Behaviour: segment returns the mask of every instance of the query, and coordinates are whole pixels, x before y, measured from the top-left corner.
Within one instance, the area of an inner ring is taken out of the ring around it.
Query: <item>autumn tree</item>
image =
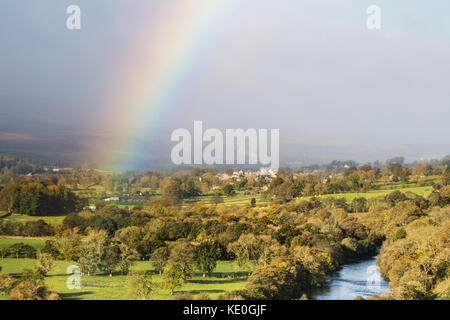
[[[104,230],[96,231],[91,229],[86,238],[87,243],[82,248],[82,252],[78,261],[82,272],[87,274],[89,276],[93,272],[97,271],[101,264],[101,260],[104,253],[104,251],[108,244],[109,239],[106,231]]]
[[[163,278],[162,287],[169,290],[171,295],[173,295],[175,290],[175,289],[179,288],[183,285],[185,277],[184,276],[179,270],[171,266],[169,266],[169,267],[165,269],[162,276]]]
[[[203,277],[205,277],[215,269],[217,262],[221,252],[219,246],[217,242],[210,239],[206,239],[199,243],[197,248],[197,252],[198,262],[199,268],[203,274]]]
[[[224,202],[223,198],[219,195],[221,194],[214,194],[211,199],[211,202],[216,205]]]
[[[353,212],[367,212],[368,210],[368,202],[366,198],[362,197],[357,197],[359,198],[354,198],[351,203],[351,207]]]
[[[42,273],[45,276],[55,268],[54,258],[53,258],[51,254],[45,253],[41,253],[38,257],[37,267],[36,267],[38,271]]]
[[[14,300],[59,300],[60,296],[55,292],[51,291],[48,287],[42,284],[37,284],[31,281],[22,281],[13,288],[10,293],[9,299]]]
[[[180,240],[174,243],[170,251],[170,255],[168,261],[172,267],[180,272],[184,280],[192,276],[195,270],[197,258],[197,253],[195,247],[187,241]]]
[[[126,286],[130,294],[133,299],[142,300],[149,300],[152,296],[154,292],[155,286],[153,282],[151,273],[148,271],[138,270],[140,271],[133,271],[128,274],[126,280]]]
[[[281,299],[291,299],[295,295],[292,284],[295,280],[292,274],[284,268],[271,266],[257,269],[255,271],[248,279],[246,286],[247,293],[251,299],[266,299],[270,300]]]
[[[300,246],[294,248],[294,257],[299,260],[305,269],[308,270],[310,279],[309,280],[310,284],[314,287],[318,287],[325,281],[327,277],[334,269],[331,258],[327,252],[323,252],[317,249],[306,247],[308,246]]]
[[[108,273],[110,277],[112,277],[112,273],[119,265],[121,261],[121,254],[120,247],[117,245],[112,245],[105,247],[105,248],[101,257],[100,261],[100,269]]]
[[[18,191],[16,185],[12,183],[8,183],[0,192],[0,209],[5,210],[9,213],[12,213],[15,207],[17,207],[18,195]]]
[[[162,194],[164,198],[177,204],[180,203],[183,197],[183,191],[181,186],[181,182],[179,179],[171,178],[163,182],[164,183],[162,189]]]
[[[170,252],[168,248],[164,246],[159,248],[155,250],[151,256],[150,261],[153,267],[161,275],[164,269],[167,264],[169,258]]]
[[[442,184],[445,186],[450,185],[450,166],[446,168],[446,169],[442,175],[441,180],[442,178]]]
[[[229,244],[227,250],[235,255],[237,265],[242,268],[250,272],[251,267],[250,260],[255,260],[259,257],[261,246],[260,248],[260,243],[256,237],[252,234],[242,234],[237,241]]]
[[[122,273],[122,274],[126,274],[128,273],[130,268],[134,263],[135,261],[139,259],[139,255],[137,251],[133,248],[124,243],[120,243],[118,246],[120,251],[120,259],[118,263],[118,266]]]
[[[232,184],[228,184],[223,188],[223,192],[226,196],[230,196],[228,197],[235,195],[236,193]]]
[[[257,250],[257,256],[256,254],[258,264],[264,266],[268,266],[272,261],[276,257],[284,255],[286,251],[285,247],[281,246],[278,241],[274,239],[270,236],[265,236],[258,236],[258,244],[255,250]]]
[[[393,178],[392,178],[394,182],[400,181],[399,180],[402,174],[403,170],[403,168],[401,164],[396,162],[394,163],[392,163],[389,167],[389,169],[391,173]]]
[[[78,229],[76,228],[75,228],[73,229],[64,230],[57,238],[58,249],[61,253],[67,260],[67,254],[71,248],[81,245],[81,236]]]
[[[15,284],[17,284],[17,279],[5,273],[1,272],[0,273],[0,295],[7,296],[5,295],[9,295],[10,291],[11,291]]]

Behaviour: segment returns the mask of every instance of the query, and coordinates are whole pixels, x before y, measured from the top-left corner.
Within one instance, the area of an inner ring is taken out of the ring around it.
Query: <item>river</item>
[[[379,270],[376,264],[376,256],[354,263],[344,265],[333,275],[328,279],[323,287],[314,291],[311,296],[311,299],[316,300],[353,300],[358,296],[367,297],[371,295],[379,295],[389,289],[388,283],[383,279]]]

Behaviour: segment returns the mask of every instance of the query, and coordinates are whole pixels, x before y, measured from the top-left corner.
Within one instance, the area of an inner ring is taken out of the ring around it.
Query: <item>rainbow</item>
[[[165,115],[174,114],[173,107],[170,103],[188,77],[193,68],[201,61],[201,56],[205,53],[215,30],[223,17],[232,6],[232,1],[216,0],[183,0],[176,1],[169,7],[164,7],[157,15],[158,22],[152,21],[152,27],[150,31],[137,32],[133,41],[136,45],[132,50],[130,59],[127,59],[126,71],[118,76],[108,102],[106,115],[100,127],[112,129],[114,138],[102,143],[102,148],[95,148],[90,152],[98,152],[96,159],[103,167],[118,170],[132,168],[133,160],[140,147],[138,136],[142,139],[149,135],[148,128],[152,130],[163,120]]]

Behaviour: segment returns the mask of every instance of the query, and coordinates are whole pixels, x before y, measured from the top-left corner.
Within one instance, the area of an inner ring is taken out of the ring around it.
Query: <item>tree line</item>
[[[16,213],[33,216],[42,216],[65,215],[71,212],[79,211],[86,205],[87,201],[79,198],[72,191],[68,190],[66,186],[58,184],[58,185],[37,181],[23,181],[19,183],[8,183],[0,192],[0,209],[4,210],[10,213]]]

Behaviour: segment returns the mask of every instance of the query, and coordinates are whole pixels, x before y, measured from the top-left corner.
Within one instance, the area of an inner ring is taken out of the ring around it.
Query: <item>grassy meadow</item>
[[[417,186],[413,187],[402,187],[395,189],[389,189],[371,190],[367,192],[349,193],[344,193],[328,194],[317,197],[320,198],[328,198],[332,197],[337,198],[343,198],[350,202],[355,198],[364,197],[368,199],[383,196],[385,196],[390,193],[397,190],[403,192],[403,193],[410,192],[426,197],[433,192],[433,187],[429,186],[422,186],[418,187]],[[301,197],[296,200],[298,201],[310,199],[312,197]]]
[[[66,273],[67,268],[71,265],[76,265],[76,263],[68,261],[56,261],[56,269],[50,273],[46,279],[46,284],[61,295],[62,299],[71,299],[80,300],[84,299],[93,300],[123,300],[130,299],[128,291],[126,287],[126,276],[116,273],[111,277],[107,275],[101,275],[81,276],[81,289],[68,289],[66,283],[67,279],[71,275]],[[225,292],[244,288],[246,281],[246,274],[229,261],[218,261],[216,270],[207,278],[203,278],[201,274],[197,273],[192,279],[187,280],[183,286],[175,291],[175,294],[184,293],[188,293],[192,294],[194,298],[200,293],[207,293],[213,300]],[[23,269],[27,268],[32,269],[36,263],[36,259],[22,259],[6,258],[0,260],[1,270],[14,276],[20,276]],[[160,288],[161,276],[155,272],[153,279],[156,289],[153,298],[159,300],[168,300],[173,298],[169,291]],[[135,263],[132,269],[148,270],[152,270],[151,264],[147,261],[140,261]],[[0,296],[0,300],[8,297]],[[0,239],[0,243],[3,243],[4,239]]]
[[[321,195],[319,198],[331,197],[344,198],[348,201],[352,201],[354,198],[361,197],[372,198],[386,195],[396,190],[403,192],[412,192],[422,196],[427,197],[433,190],[433,186],[419,186],[418,180],[408,182],[392,182],[384,183],[380,182],[373,185],[373,189],[367,192],[343,193]],[[233,206],[233,205],[240,206],[249,205],[252,198],[255,198],[257,206],[264,206],[270,204],[270,201],[261,198],[261,194],[251,194],[241,191],[237,191],[235,195],[231,196],[222,196],[224,205]],[[214,193],[211,193],[193,198],[184,199],[182,203],[186,206],[198,202],[202,202],[206,204],[212,204]],[[131,209],[135,206],[145,206],[145,202],[131,201],[111,201],[122,208],[127,207]],[[43,217],[44,221],[50,224],[55,225],[60,223],[64,217]],[[100,191],[105,192],[103,186],[94,185],[83,191]],[[419,181],[422,183],[431,183],[429,182],[439,183],[440,179],[437,176]],[[12,215],[10,219],[15,220],[20,220],[24,221],[34,217],[16,215]],[[151,200],[158,200],[162,199],[161,194],[155,194],[151,196]],[[297,198],[297,201],[306,200],[311,198],[310,196]],[[96,201],[90,201],[90,205],[94,205]]]
[[[54,226],[61,224],[65,217],[66,216],[41,216],[43,217],[36,216],[32,216],[17,214],[11,214],[1,219],[8,220],[14,222],[16,222],[25,223],[29,221],[42,220],[46,222],[48,224]]]
[[[8,247],[16,243],[23,243],[27,245],[29,245],[35,248],[38,252],[44,247],[46,239],[42,238],[37,238],[15,237],[10,237],[2,236],[0,239],[0,250]],[[0,265],[2,265],[1,262]]]

